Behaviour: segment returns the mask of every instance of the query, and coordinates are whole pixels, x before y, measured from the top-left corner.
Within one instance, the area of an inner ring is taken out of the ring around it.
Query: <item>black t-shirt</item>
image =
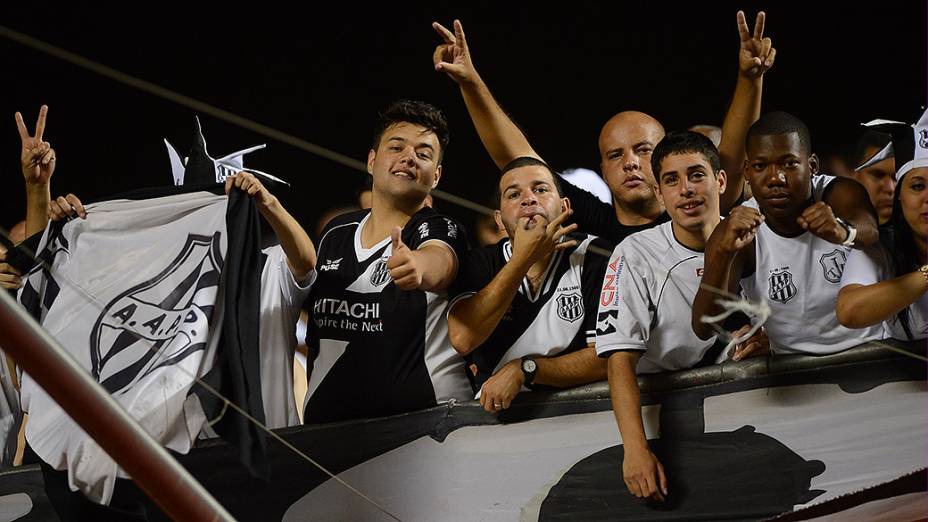
[[[438,400],[467,397],[469,391],[461,366],[463,362],[447,340],[447,324],[442,315],[447,301],[447,295],[416,290],[404,291],[395,287],[386,264],[393,250],[390,237],[367,249],[362,247],[360,233],[371,212],[359,211],[337,216],[325,227],[318,251],[317,278],[308,300],[311,305],[307,341],[312,362],[309,370],[308,397],[305,409],[305,422],[314,423],[356,418],[385,416],[434,406]],[[402,240],[412,251],[433,240],[452,248],[459,260],[463,259],[467,244],[463,229],[457,222],[426,207],[413,215],[402,231]]]
[[[606,239],[616,244],[620,243],[624,238],[631,234],[652,228],[660,224],[670,221],[669,215],[665,212],[658,216],[653,222],[642,225],[625,225],[618,221],[613,205],[605,203],[591,193],[571,183],[559,175],[562,188],[562,195],[571,200],[573,212],[572,220],[577,223],[580,231]]]
[[[489,338],[468,356],[469,373],[475,393],[483,383],[507,362],[528,355],[551,356],[584,348],[595,341],[596,319],[598,300],[609,258],[601,254],[589,251],[591,244],[606,253],[612,253],[613,245],[607,240],[584,234],[575,234],[570,237],[577,240],[578,246],[554,253],[544,278],[535,296],[525,277],[507,311]],[[457,279],[448,292],[452,297],[449,311],[461,300],[472,296],[490,283],[511,258],[512,246],[507,238],[494,245],[471,250],[462,264]]]

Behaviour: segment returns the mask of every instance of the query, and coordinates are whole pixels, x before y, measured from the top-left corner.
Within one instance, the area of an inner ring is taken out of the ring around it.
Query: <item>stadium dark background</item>
[[[477,139],[455,84],[432,69],[431,54],[439,39],[429,26],[434,19],[449,26],[454,16],[462,20],[477,68],[504,107],[525,130],[538,151],[556,168],[585,167],[598,171],[597,135],[603,122],[618,110],[639,109],[658,117],[669,131],[698,123],[721,123],[734,86],[738,47],[735,12],[745,9],[751,26],[757,9],[767,9],[767,31],[779,53],[765,84],[763,111],[788,110],[809,123],[817,152],[833,153],[852,143],[860,122],[879,117],[914,121],[926,99],[926,2],[919,1],[825,4],[802,2],[755,5],[728,2],[654,3],[577,2],[537,3],[467,3],[457,7],[423,3],[333,4],[314,2],[281,6],[259,3],[198,8],[123,4],[109,9],[76,6],[5,7],[1,24],[130,74],[360,160],[365,161],[378,109],[398,98],[420,98],[445,110],[452,134],[441,189],[487,204],[497,172]],[[58,151],[58,167],[53,179],[53,196],[74,192],[87,202],[143,187],[172,183],[163,137],[185,152],[192,140],[194,112],[1,38],[0,63],[3,73],[0,101],[0,175],[4,183],[0,222],[6,228],[24,215],[24,193],[18,164],[19,142],[12,113],[21,110],[31,130],[41,103],[50,105],[46,137]],[[201,121],[213,157],[266,141],[268,149],[250,155],[245,164],[291,181],[292,189],[277,193],[309,231],[325,208],[351,203],[364,174],[208,116]],[[470,224],[474,214],[440,201],[436,206]]]

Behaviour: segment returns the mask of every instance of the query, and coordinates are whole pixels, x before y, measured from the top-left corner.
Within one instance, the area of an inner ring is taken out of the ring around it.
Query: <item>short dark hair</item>
[[[503,167],[500,172],[500,179],[508,172],[515,169],[527,166],[538,166],[542,167],[548,171],[552,178],[554,186],[557,191],[559,197],[564,197],[559,175],[545,162],[538,158],[527,156],[522,156],[512,160]],[[502,193],[499,188],[498,182],[495,192],[495,199],[497,208],[502,197]]]
[[[891,135],[870,129],[866,129],[858,138],[854,151],[854,156],[849,167],[853,169],[869,160],[873,153],[868,155],[869,149],[875,148],[877,153],[893,140]]]
[[[745,140],[749,140],[755,136],[785,135],[786,134],[797,133],[800,141],[800,145],[803,151],[807,154],[811,154],[812,148],[811,134],[805,123],[795,116],[785,112],[779,111],[763,114],[749,129]]]
[[[441,163],[450,138],[447,121],[440,109],[428,103],[415,100],[399,100],[390,104],[379,113],[379,121],[374,133],[373,146],[374,151],[379,147],[384,132],[391,126],[404,122],[422,126],[436,135],[440,146],[438,162]]]
[[[702,134],[686,130],[684,131],[675,131],[668,134],[656,145],[651,157],[652,171],[659,185],[661,169],[661,163],[664,158],[670,155],[693,153],[698,153],[702,155],[712,168],[713,174],[717,174],[721,168],[718,149],[709,138]]]

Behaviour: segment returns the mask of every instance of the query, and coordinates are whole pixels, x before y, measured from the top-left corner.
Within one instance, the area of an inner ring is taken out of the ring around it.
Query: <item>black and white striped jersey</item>
[[[611,252],[612,244],[607,240],[584,234],[577,234],[570,237],[579,241],[576,247],[558,251],[553,254],[541,285],[533,292],[525,277],[507,311],[489,338],[469,355],[470,375],[475,393],[488,378],[509,361],[528,355],[550,356],[587,347],[595,341],[595,322],[599,292],[608,260],[607,256],[588,251],[593,244],[604,252]],[[452,299],[449,311],[460,301],[474,295],[491,282],[512,256],[512,245],[507,238],[497,244],[469,251],[451,291]]]
[[[438,401],[467,397],[469,390],[462,368],[462,360],[449,344],[444,310],[447,304],[447,294],[397,289],[385,264],[393,251],[390,237],[369,248],[362,247],[361,231],[371,213],[365,210],[342,215],[333,219],[326,227],[318,247],[317,278],[309,297],[310,317],[307,340],[310,353],[309,376],[304,422],[313,423],[355,418],[385,416],[434,406]],[[431,242],[439,242],[449,246],[460,261],[466,251],[466,240],[463,229],[457,222],[426,207],[413,215],[402,231],[402,241],[413,250]]]

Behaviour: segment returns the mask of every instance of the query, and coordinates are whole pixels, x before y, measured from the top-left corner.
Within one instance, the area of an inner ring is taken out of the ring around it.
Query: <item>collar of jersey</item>
[[[386,246],[389,247],[383,252],[383,256],[389,256],[392,250],[391,241],[391,236],[386,238],[369,248],[363,248],[361,240],[361,234],[364,226],[368,220],[371,214],[369,212],[358,224],[354,236],[354,248],[358,262],[363,262],[382,249]]]
[[[526,274],[522,279],[519,291],[531,302],[535,302],[545,293],[549,290],[553,281],[556,269],[564,253],[564,250],[558,250],[552,255],[548,265],[541,285],[539,285],[537,294],[533,295],[530,282]],[[512,254],[512,247],[511,243],[508,239],[503,245],[504,260],[508,263]]]

